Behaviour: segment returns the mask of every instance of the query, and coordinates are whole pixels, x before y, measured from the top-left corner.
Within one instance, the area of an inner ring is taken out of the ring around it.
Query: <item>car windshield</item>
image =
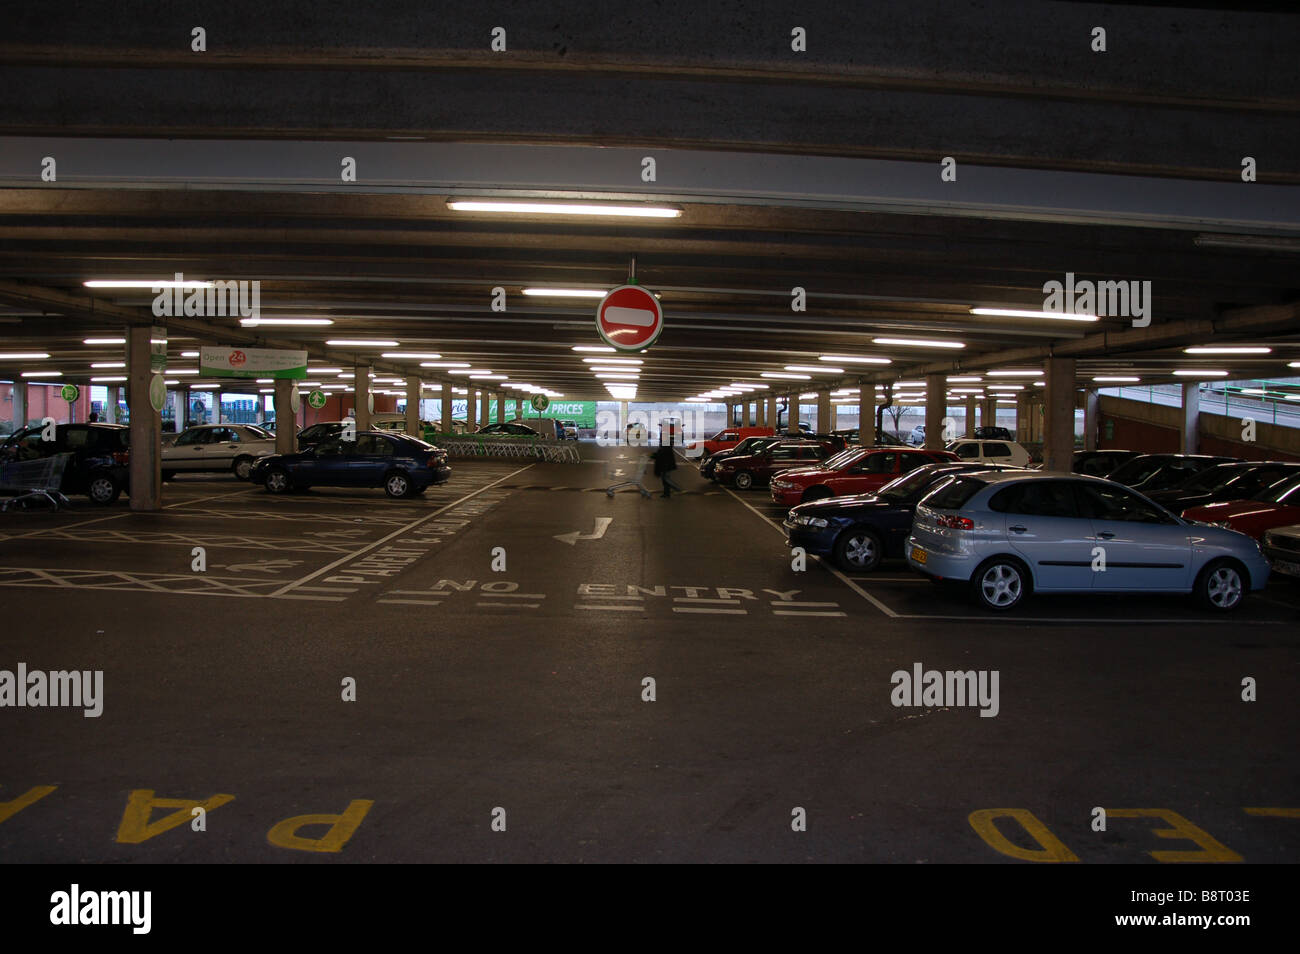
[[[1163,466],[1169,459],[1152,456],[1142,456],[1121,464],[1108,478],[1119,483],[1130,484],[1136,483],[1148,477]]]
[[[834,469],[838,470],[851,464],[863,455],[863,451],[859,448],[853,448],[839,453],[822,462],[821,467],[830,470]]]
[[[1258,494],[1253,499],[1261,502],[1276,503],[1282,503],[1292,506],[1300,506],[1300,477],[1294,477],[1276,483]]]
[[[921,467],[887,484],[877,492],[877,496],[894,501],[901,501],[913,499],[925,488],[947,474],[943,473],[937,474],[932,470],[925,467]]]
[[[253,436],[266,439],[271,439],[274,435],[263,427],[251,424],[246,426]]]
[[[1248,472],[1249,468],[1237,466],[1226,467],[1214,466],[1195,475],[1181,484],[1178,489],[1182,491],[1195,492],[1211,492],[1222,488],[1230,482]]]

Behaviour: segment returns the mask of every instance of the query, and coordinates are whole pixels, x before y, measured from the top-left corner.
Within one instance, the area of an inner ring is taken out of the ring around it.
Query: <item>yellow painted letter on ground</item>
[[[12,817],[20,811],[54,791],[58,786],[35,786],[15,799],[7,802],[0,802],[0,824]]]
[[[1078,862],[1078,858],[1059,840],[1046,827],[1033,813],[1026,809],[1004,808],[972,811],[968,819],[971,825],[984,841],[1000,853],[1016,859],[1037,862]],[[994,824],[996,818],[1012,818],[1043,848],[1039,849],[1022,848],[1008,840]]]
[[[1198,862],[1242,862],[1243,858],[1216,840],[1208,833],[1177,813],[1167,809],[1107,809],[1109,818],[1159,818],[1169,823],[1171,828],[1152,829],[1152,833],[1161,838],[1188,840],[1198,845],[1203,850],[1153,851],[1149,852],[1152,857],[1163,863]]]
[[[191,821],[193,808],[200,807],[207,813],[233,800],[235,796],[227,794],[216,794],[206,800],[155,798],[154,790],[141,789],[131,791],[116,837],[117,843],[132,844],[140,843]],[[168,808],[176,810],[154,822],[149,820],[155,808]]]
[[[277,823],[268,833],[268,842],[279,847],[305,851],[322,852],[339,852],[355,832],[374,802],[370,800],[353,800],[342,814],[333,815],[327,814],[302,815],[289,818]],[[298,830],[311,825],[329,825],[329,830],[316,839],[302,837],[297,834]]]

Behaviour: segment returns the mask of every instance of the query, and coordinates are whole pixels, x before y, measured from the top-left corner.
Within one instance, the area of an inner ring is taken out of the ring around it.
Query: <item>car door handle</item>
[[[1107,540],[1112,539],[1115,535],[1115,533],[1110,531],[1102,531],[1097,534],[1098,538]]]
[[[1012,532],[1019,533],[1023,533],[1027,531],[1027,527],[1017,525],[1007,528]]]

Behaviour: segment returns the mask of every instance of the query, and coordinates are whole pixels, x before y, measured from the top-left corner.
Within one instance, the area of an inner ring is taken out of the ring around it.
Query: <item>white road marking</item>
[[[390,604],[410,604],[432,606],[438,606],[443,601],[408,599],[381,598],[376,602]]]
[[[474,605],[478,607],[485,607],[508,608],[512,609],[519,608],[539,608],[541,604],[537,603],[505,603],[483,602],[478,602]]]
[[[771,601],[770,605],[774,607],[838,607],[839,603],[832,601],[827,602],[811,601],[790,601],[779,600],[775,601]]]
[[[605,605],[575,604],[575,609],[584,610],[607,611],[624,611],[639,612],[644,608],[640,605],[609,604]]]
[[[847,615],[844,611],[792,611],[774,610],[774,615],[789,616],[839,617],[843,617]]]
[[[707,604],[739,605],[740,600],[734,599],[699,598],[691,597],[673,597],[673,602]]]
[[[422,517],[363,547],[350,555],[335,561],[294,582],[268,595],[273,598],[281,597],[311,580],[352,561],[381,545],[408,532],[440,515],[444,512],[474,497],[497,484],[518,474],[532,467],[531,463],[489,483],[466,495]]]
[[[717,614],[740,615],[747,615],[747,610],[743,609],[734,609],[707,607],[699,607],[673,606],[673,612],[678,613]]]

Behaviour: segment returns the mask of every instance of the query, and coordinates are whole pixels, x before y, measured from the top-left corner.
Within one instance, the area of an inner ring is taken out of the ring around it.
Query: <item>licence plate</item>
[[[925,564],[927,559],[927,552],[918,547],[913,547],[911,554],[912,559],[916,562],[921,564]]]
[[[1275,560],[1272,566],[1273,570],[1279,573],[1296,576],[1300,576],[1300,564],[1288,561],[1280,560]]]

